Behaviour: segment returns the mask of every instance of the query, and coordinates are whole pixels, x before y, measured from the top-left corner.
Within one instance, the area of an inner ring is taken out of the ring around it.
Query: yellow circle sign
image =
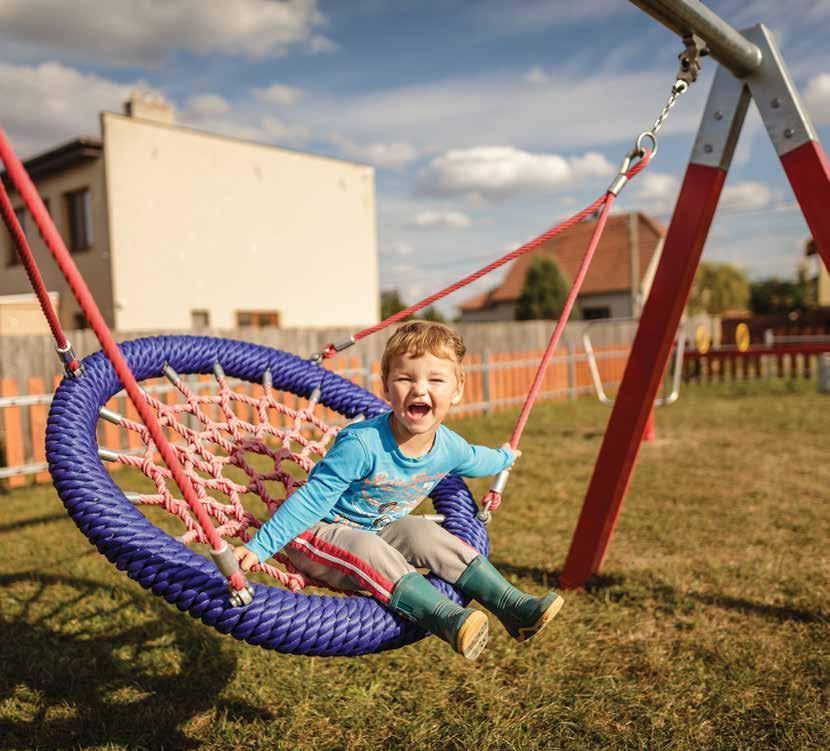
[[[739,351],[744,352],[748,350],[750,343],[750,332],[746,323],[741,323],[736,327],[735,336],[735,341]]]
[[[707,326],[703,324],[701,324],[696,327],[694,336],[695,344],[697,351],[702,354],[706,354],[709,350],[711,340],[709,330]]]

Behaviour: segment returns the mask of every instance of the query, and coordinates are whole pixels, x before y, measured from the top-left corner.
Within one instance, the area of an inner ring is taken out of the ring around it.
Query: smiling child
[[[283,549],[298,570],[337,589],[366,591],[390,609],[441,637],[468,660],[477,658],[488,638],[488,619],[482,611],[459,606],[438,592],[416,569],[426,569],[462,590],[496,615],[514,638],[521,641],[531,637],[552,619],[564,601],[554,591],[536,599],[510,585],[482,555],[434,522],[410,514],[446,474],[474,477],[494,475],[511,466],[521,454],[506,445],[498,449],[472,445],[442,424],[452,406],[458,405],[463,395],[465,346],[459,336],[443,324],[413,320],[400,327],[388,340],[381,363],[383,391],[392,411],[342,429],[328,454],[313,469],[306,484],[291,495],[248,544],[234,550],[244,572]]]

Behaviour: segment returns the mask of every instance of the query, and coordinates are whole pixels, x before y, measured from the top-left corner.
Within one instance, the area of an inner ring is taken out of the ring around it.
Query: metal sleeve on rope
[[[510,469],[505,469],[495,476],[490,487],[490,492],[494,493],[503,494],[505,488],[510,474]]]
[[[116,412],[104,406],[100,408],[99,413],[99,417],[106,420],[111,423],[117,425],[121,425],[122,420],[123,416]]]
[[[241,572],[238,561],[235,556],[231,547],[223,541],[223,546],[218,550],[210,550],[211,556],[218,569],[227,578],[230,595],[230,602],[233,607],[241,607],[249,604],[253,601],[254,591],[252,586],[246,582],[238,589],[234,586],[233,581]]]

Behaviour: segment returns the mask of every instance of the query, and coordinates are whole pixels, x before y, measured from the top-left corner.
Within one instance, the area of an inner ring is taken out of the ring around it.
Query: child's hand
[[[514,464],[522,455],[522,451],[517,449],[512,448],[509,442],[505,442],[501,447],[502,448],[509,449],[515,456]]]
[[[234,548],[233,552],[240,565],[241,570],[248,573],[252,566],[260,562],[258,556],[243,545]]]

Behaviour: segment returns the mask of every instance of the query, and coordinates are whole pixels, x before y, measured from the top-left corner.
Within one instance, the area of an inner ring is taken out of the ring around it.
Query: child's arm
[[[452,473],[466,477],[477,477],[495,475],[512,466],[521,453],[520,451],[513,451],[506,442],[500,449],[494,449],[483,446],[469,444],[457,434],[452,434],[456,440],[454,447],[459,456],[459,462]]]
[[[236,558],[241,561],[243,570],[249,570],[254,563],[265,561],[298,535],[325,517],[352,482],[365,476],[369,468],[366,452],[359,439],[345,432],[340,434],[329,452],[313,469],[306,484],[293,493],[258,531],[250,542],[235,549]]]

